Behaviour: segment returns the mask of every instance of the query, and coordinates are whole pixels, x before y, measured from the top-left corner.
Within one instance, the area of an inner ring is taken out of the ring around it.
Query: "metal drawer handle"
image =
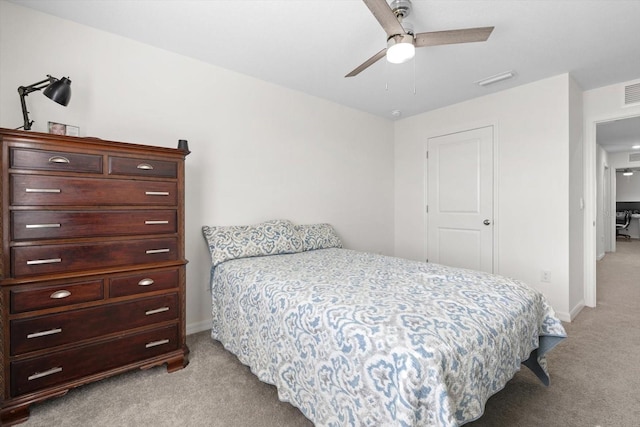
[[[40,378],[57,373],[62,372],[62,367],[56,367],[46,371],[40,372],[35,373],[28,377],[28,381],[34,380]]]
[[[153,191],[145,191],[145,195],[152,196],[168,196],[169,194],[169,192]]]
[[[61,190],[59,189],[49,189],[43,188],[45,189],[37,188],[27,188],[25,189],[26,193],[61,193]]]
[[[50,330],[33,333],[27,335],[27,339],[35,338],[52,335],[57,334],[62,332],[62,328],[55,328]]]
[[[137,168],[143,170],[152,170],[154,169],[152,165],[146,163],[142,163],[137,165]]]
[[[46,264],[59,263],[62,261],[61,258],[53,258],[51,259],[29,260],[27,261],[27,265],[35,265]]]
[[[71,162],[70,161],[68,158],[61,156],[54,156],[48,159],[49,164],[50,163],[63,163],[67,164]]]
[[[170,252],[170,249],[168,248],[164,248],[162,249],[154,249],[146,250],[146,254],[151,254],[166,253]]]
[[[50,297],[52,299],[62,299],[70,296],[71,294],[71,292],[67,290],[60,290],[51,294]]]
[[[140,280],[138,283],[139,286],[149,286],[153,284],[154,284],[154,280],[150,278],[147,278]]]
[[[26,223],[25,228],[30,229],[51,228],[60,228],[62,224],[56,223],[52,223],[50,224],[27,224]]]
[[[145,315],[151,315],[160,313],[165,312],[170,310],[170,308],[165,306],[157,309],[149,310],[145,312]]]
[[[154,225],[167,224],[170,222],[167,220],[145,220],[145,225]]]
[[[148,348],[149,348],[165,344],[169,343],[169,340],[167,339],[162,339],[164,340],[160,340],[152,342],[147,343],[145,347]]]

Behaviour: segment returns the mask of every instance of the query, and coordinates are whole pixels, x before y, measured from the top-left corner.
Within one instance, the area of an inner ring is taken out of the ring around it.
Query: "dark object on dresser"
[[[188,350],[185,339],[185,290],[186,262],[184,254],[184,160],[186,153],[182,150],[81,138],[0,129],[1,199],[0,229],[2,245],[0,256],[0,403],[0,425],[10,425],[28,420],[30,405],[51,397],[64,395],[69,389],[133,369],[144,369],[166,363],[170,373],[188,365]]]

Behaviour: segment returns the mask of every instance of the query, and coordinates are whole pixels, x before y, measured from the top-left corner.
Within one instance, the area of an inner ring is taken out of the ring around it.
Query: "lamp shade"
[[[59,80],[56,80],[44,89],[43,94],[60,105],[67,106],[70,100],[71,96],[71,88],[70,86],[71,82],[68,78],[64,77]]]

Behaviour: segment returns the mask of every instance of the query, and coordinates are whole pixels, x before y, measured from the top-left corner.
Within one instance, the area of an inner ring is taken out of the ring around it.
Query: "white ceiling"
[[[563,73],[569,72],[584,90],[640,78],[640,1],[636,0],[491,0],[414,0],[412,19],[416,32],[490,26],[496,27],[487,42],[422,48],[417,50],[415,60],[399,65],[389,64],[383,59],[356,77],[344,78],[345,74],[387,45],[385,33],[362,0],[213,0],[207,1],[185,0],[11,0],[15,3],[123,36],[341,104],[391,119],[393,110],[400,110],[402,118],[490,93]],[[477,86],[474,81],[509,70],[515,71],[516,78],[485,88]]]
[[[596,142],[603,147],[604,150],[610,153],[636,151],[640,152],[640,117],[632,117],[598,124],[596,128]],[[639,148],[631,148],[634,146],[639,146]]]

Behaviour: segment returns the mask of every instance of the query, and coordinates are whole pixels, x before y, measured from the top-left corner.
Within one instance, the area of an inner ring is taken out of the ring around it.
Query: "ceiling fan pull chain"
[[[389,65],[387,61],[385,64],[385,73],[384,71],[385,79],[385,91],[388,91],[389,89],[389,72],[388,67]]]
[[[416,95],[416,60],[414,56],[413,63],[413,94]]]

